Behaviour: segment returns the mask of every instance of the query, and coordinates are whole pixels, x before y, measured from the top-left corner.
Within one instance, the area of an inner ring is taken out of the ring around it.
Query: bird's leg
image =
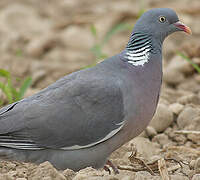
[[[109,173],[110,174],[111,174],[111,170],[107,167],[109,166],[104,165],[103,169]]]
[[[110,175],[111,173],[111,172],[109,168],[107,167],[110,166],[112,168],[115,174],[119,174],[119,171],[118,170],[113,164],[110,160],[107,160],[105,167],[104,165],[104,170],[109,172]],[[106,165],[107,165],[107,166],[106,167]]]

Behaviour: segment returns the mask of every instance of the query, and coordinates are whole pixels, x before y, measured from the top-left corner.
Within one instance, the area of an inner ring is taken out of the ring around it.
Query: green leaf
[[[91,50],[98,60],[102,55],[103,54],[101,45],[97,44],[95,46],[91,48]]]
[[[93,23],[90,27],[90,30],[92,34],[96,39],[97,36],[97,30],[95,26],[94,25]]]
[[[191,64],[198,73],[200,73],[200,67],[190,59],[182,53],[180,52],[178,52],[179,57],[180,56]]]
[[[10,77],[10,73],[4,69],[0,69],[0,76],[8,78]]]
[[[0,106],[4,105],[3,104],[3,100],[0,100]]]
[[[111,29],[111,30],[107,32],[102,41],[98,43],[95,43],[94,45],[91,49],[92,52],[95,56],[97,60],[97,61],[102,59],[107,58],[107,56],[104,52],[103,54],[103,47],[110,39],[113,35],[119,32],[122,32],[123,31],[132,29],[132,26],[128,25],[130,24],[125,23],[122,23],[118,24]],[[93,24],[91,27],[91,32],[96,39],[97,34],[97,30]],[[97,62],[93,63],[96,64],[96,63]],[[94,64],[90,65],[93,66],[93,65]]]
[[[13,103],[14,102],[11,90],[9,86],[7,84],[4,89],[4,92],[9,102],[9,104]]]
[[[13,102],[12,95],[8,86],[0,82],[0,88],[6,96],[10,104],[11,103]]]
[[[18,96],[18,94],[17,90],[13,87],[12,82],[10,76],[7,80],[7,85],[9,89],[10,93],[11,92],[13,103],[15,101],[17,96]]]
[[[146,10],[143,8],[141,8],[138,13],[138,17],[139,19]]]
[[[4,85],[1,81],[0,83],[0,88],[3,92],[4,86]]]
[[[20,88],[17,99],[18,100],[22,99],[26,91],[30,86],[32,82],[32,78],[31,77],[27,77],[24,81],[21,87]]]

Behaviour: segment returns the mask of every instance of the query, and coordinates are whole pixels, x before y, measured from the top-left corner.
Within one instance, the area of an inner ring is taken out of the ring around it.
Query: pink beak
[[[182,31],[186,32],[188,34],[192,34],[192,32],[190,28],[181,22],[179,21],[173,24],[175,26]]]

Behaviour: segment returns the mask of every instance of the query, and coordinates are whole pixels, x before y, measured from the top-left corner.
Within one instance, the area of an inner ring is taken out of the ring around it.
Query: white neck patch
[[[129,51],[126,53],[126,57],[129,61],[127,62],[135,66],[143,66],[144,64],[149,62],[149,60],[150,50],[151,50],[149,45],[148,45],[146,46],[145,46],[141,48],[134,51],[133,49],[133,51]]]

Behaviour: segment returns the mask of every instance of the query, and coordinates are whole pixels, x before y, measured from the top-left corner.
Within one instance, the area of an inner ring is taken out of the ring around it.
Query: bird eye
[[[159,17],[159,21],[162,23],[166,21],[166,18],[164,16],[160,16],[162,17]]]

